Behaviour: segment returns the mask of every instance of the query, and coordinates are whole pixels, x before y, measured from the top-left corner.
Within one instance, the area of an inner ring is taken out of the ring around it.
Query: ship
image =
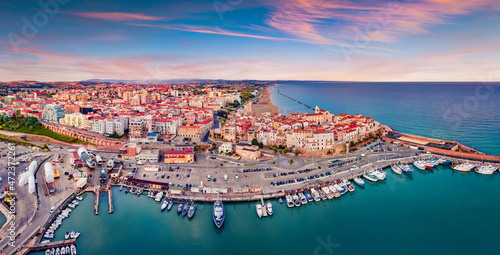
[[[221,228],[223,224],[225,219],[224,206],[222,201],[218,199],[214,202],[213,209],[213,219],[214,223],[219,229]]]
[[[197,205],[196,207],[196,204],[194,204],[190,206],[188,212],[188,218],[192,218],[194,216],[196,209]]]
[[[96,155],[96,160],[97,164],[101,165],[105,162],[99,154]]]

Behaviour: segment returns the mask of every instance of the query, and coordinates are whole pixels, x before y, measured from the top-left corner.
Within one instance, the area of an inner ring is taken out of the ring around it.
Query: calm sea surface
[[[500,228],[500,177],[498,172],[491,176],[484,176],[474,173],[458,173],[447,167],[440,166],[429,173],[415,169],[413,177],[400,176],[387,169],[388,177],[383,183],[368,183],[364,189],[357,187],[356,191],[337,199],[311,203],[299,208],[287,208],[273,199],[275,214],[271,217],[259,219],[255,212],[255,203],[226,204],[226,222],[222,230],[216,229],[211,218],[212,204],[200,204],[193,220],[176,214],[176,206],[169,212],[160,212],[160,204],[144,195],[139,197],[114,190],[114,214],[107,214],[107,194],[100,197],[100,215],[93,215],[93,194],[88,194],[56,233],[56,240],[62,240],[66,231],[75,230],[81,232],[77,248],[79,254],[299,254],[498,254],[500,247],[498,232]],[[285,94],[313,107],[317,105],[334,113],[358,113],[375,118],[399,131],[422,135],[438,134],[443,138],[456,140],[488,153],[500,155],[499,112],[500,99],[497,91],[480,100],[476,108],[457,125],[442,115],[455,104],[460,104],[470,95],[474,96],[476,84],[454,85],[447,84],[315,83],[296,83],[276,86],[272,90],[272,101],[285,114],[308,109],[274,92],[279,89]]]

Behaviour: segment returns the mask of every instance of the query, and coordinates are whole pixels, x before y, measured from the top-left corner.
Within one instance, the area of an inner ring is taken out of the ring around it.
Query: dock
[[[263,199],[261,196],[261,201],[263,214],[262,217],[267,217],[268,215],[267,210]]]
[[[99,205],[99,193],[98,191],[94,191],[95,197],[95,203],[94,207],[95,215],[98,215]]]
[[[108,197],[109,205],[109,209],[108,213],[111,214],[113,213],[113,201],[112,190],[110,187],[108,190]]]
[[[67,239],[69,240],[64,240],[60,241],[41,244],[33,246],[26,246],[16,254],[22,254],[22,255],[31,253],[32,252],[40,251],[55,248],[59,248],[68,246],[72,245],[72,244],[76,246],[76,239]]]

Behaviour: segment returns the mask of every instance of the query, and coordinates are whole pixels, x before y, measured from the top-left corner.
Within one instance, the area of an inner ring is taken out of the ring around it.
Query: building
[[[129,125],[129,136],[131,140],[136,140],[144,138],[146,138],[146,137],[148,133],[147,123],[141,120],[130,120]]]
[[[65,114],[65,113],[60,105],[48,104],[50,105],[45,106],[45,107],[42,113],[42,120],[45,121],[59,123],[60,119],[64,118]]]
[[[229,142],[228,142],[221,144],[218,149],[220,153],[228,153],[233,151],[233,144]]]
[[[135,157],[135,158],[138,162],[149,163],[158,163],[159,161],[160,150],[158,149],[142,149]]]
[[[65,125],[74,127],[82,129],[85,129],[87,124],[87,121],[86,116],[78,112],[79,113],[74,113],[66,114],[63,118],[59,120],[59,123]]]
[[[260,150],[258,147],[258,146],[253,145],[237,144],[235,149],[236,153],[237,154],[244,158],[254,160],[258,160],[261,154]]]
[[[167,163],[186,163],[193,162],[194,160],[194,155],[192,149],[183,149],[185,150],[180,150],[166,151],[165,154],[164,162]]]
[[[177,129],[177,136],[184,139],[193,141],[194,142],[200,142],[202,137],[202,128],[198,126],[182,126]]]

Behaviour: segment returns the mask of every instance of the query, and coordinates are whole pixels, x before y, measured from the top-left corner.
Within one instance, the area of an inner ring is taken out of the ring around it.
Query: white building
[[[219,153],[227,153],[233,151],[233,144],[229,142],[228,142],[221,144],[219,148]]]

